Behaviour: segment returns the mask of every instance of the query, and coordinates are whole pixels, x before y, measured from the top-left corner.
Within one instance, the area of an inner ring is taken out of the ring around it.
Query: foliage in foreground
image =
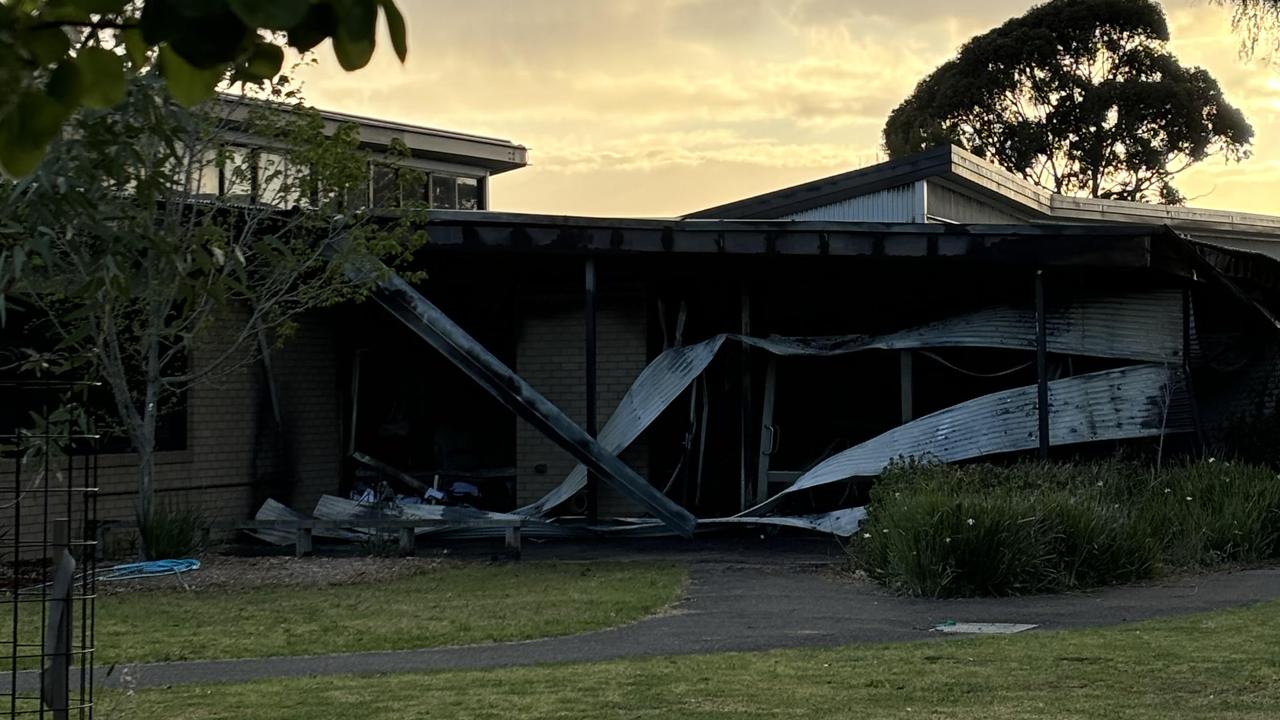
[[[402,63],[407,54],[405,21],[393,0],[200,0],[25,0],[0,3],[0,169],[19,176],[31,173],[62,126],[80,107],[110,108],[124,101],[129,76],[159,69],[173,98],[189,106],[209,98],[223,81],[256,83],[275,79],[281,73],[285,45],[304,53],[331,37],[335,56],[345,70],[355,70],[368,64],[375,48],[379,15],[384,17],[393,48]]]
[[[902,464],[889,469],[873,491],[869,519],[851,546],[855,564],[881,583],[910,594],[939,597],[1019,594],[1073,590],[1146,578],[1170,568],[1193,568],[1280,558],[1280,480],[1268,467],[1208,461],[1174,466],[1158,472],[1136,463],[1113,461],[1076,464],[1023,463],[1009,466],[979,464],[964,466]]]
[[[902,644],[633,659],[602,663],[557,665],[371,677],[322,677],[142,690],[131,696],[108,692],[102,703],[119,707],[109,718],[212,720],[257,717],[297,720],[325,717],[357,717],[369,720],[436,718],[503,720],[511,718],[679,718],[693,720],[757,718],[939,718],[1007,720],[1079,718],[1269,720],[1280,715],[1280,603],[1106,629]]]

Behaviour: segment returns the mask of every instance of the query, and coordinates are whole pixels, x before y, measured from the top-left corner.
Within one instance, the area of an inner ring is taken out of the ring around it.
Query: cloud
[[[644,215],[674,214],[867,164],[877,159],[883,120],[925,74],[953,55],[963,41],[1032,6],[1031,0],[968,4],[930,0],[541,0],[477,0],[467,3],[439,0],[400,0],[410,29],[410,61],[403,67],[382,47],[368,69],[344,74],[325,56],[306,77],[308,97],[319,106],[508,138],[529,145],[533,167],[494,179],[494,207],[552,212],[609,212]],[[1276,193],[1273,163],[1280,161],[1280,74],[1237,59],[1238,37],[1229,33],[1229,12],[1200,0],[1167,1],[1175,51],[1187,63],[1207,67],[1220,81],[1228,98],[1244,110],[1256,128],[1255,158],[1242,166],[1202,166],[1189,171],[1183,184],[1189,196],[1212,190],[1204,204],[1262,210]],[[1240,178],[1261,178],[1256,188]]]

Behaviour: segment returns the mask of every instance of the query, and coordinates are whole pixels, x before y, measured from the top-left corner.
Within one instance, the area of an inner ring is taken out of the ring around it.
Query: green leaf
[[[394,50],[400,61],[405,62],[407,55],[407,49],[406,26],[403,16],[396,6],[394,0],[381,0],[381,5],[386,18],[389,33]]]
[[[146,43],[152,46],[157,45],[171,38],[177,30],[181,19],[173,4],[172,0],[148,0],[143,7],[139,22],[139,26]]]
[[[17,34],[18,43],[42,66],[52,64],[66,55],[70,48],[70,40],[65,31],[60,27],[21,30]]]
[[[212,68],[234,61],[246,50],[253,33],[228,7],[226,0],[147,0],[142,10],[140,25],[145,41],[154,46],[167,42],[190,64],[198,68]]]
[[[70,112],[65,106],[42,92],[28,91],[22,94],[6,116],[0,120],[0,166],[15,176],[26,176],[34,170],[44,156],[48,145],[56,135]]]
[[[335,0],[334,5],[337,15],[337,27],[333,39],[334,51],[340,65],[347,71],[357,70],[367,65],[372,56],[376,43],[377,0]]]
[[[74,109],[81,104],[85,86],[83,75],[76,58],[64,58],[50,75],[46,88],[46,92],[51,98],[69,109]]]
[[[326,3],[319,3],[311,5],[304,19],[299,23],[287,31],[289,45],[301,52],[307,52],[335,33],[337,26],[337,19],[333,6]]]
[[[267,80],[275,77],[280,72],[284,58],[283,50],[277,46],[269,43],[256,43],[244,65],[243,71],[252,79]]]
[[[127,56],[136,71],[141,71],[147,63],[148,54],[151,47],[145,39],[141,30],[137,28],[127,28],[121,32],[121,39],[123,40]]]
[[[226,66],[221,65],[210,68],[197,68],[189,63],[171,47],[166,45],[160,47],[159,56],[160,66],[171,94],[178,103],[188,108],[213,97],[217,86],[225,74]]]
[[[310,0],[229,0],[229,4],[233,12],[250,27],[281,31],[288,30],[302,22],[307,15],[311,5]]]
[[[90,47],[83,50],[76,56],[84,83],[83,104],[89,107],[102,108],[111,107],[119,103],[125,98],[126,82],[122,57],[114,52],[100,47]]]

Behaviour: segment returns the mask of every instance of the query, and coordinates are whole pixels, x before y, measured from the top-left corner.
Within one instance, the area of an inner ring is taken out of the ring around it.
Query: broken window
[[[457,179],[457,209],[464,210],[476,210],[480,209],[480,200],[479,181],[475,178],[469,178],[461,177]]]
[[[390,165],[374,164],[372,168],[372,196],[371,207],[379,209],[388,209],[400,207],[400,191],[396,168]]]
[[[457,209],[457,183],[458,179],[454,176],[433,173],[430,178],[431,207],[438,209]]]
[[[227,199],[233,202],[249,203],[253,201],[257,177],[255,157],[255,152],[247,148],[235,147],[226,149],[223,167],[223,190]]]

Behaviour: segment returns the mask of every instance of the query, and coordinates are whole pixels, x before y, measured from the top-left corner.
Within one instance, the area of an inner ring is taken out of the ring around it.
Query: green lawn
[[[96,634],[100,665],[128,662],[254,657],[401,649],[520,640],[594,630],[631,621],[657,611],[680,597],[687,571],[678,565],[634,562],[580,564],[523,562],[507,564],[448,564],[414,576],[384,582],[311,588],[283,587],[234,592],[162,591],[105,596],[98,603]]]
[[[408,676],[348,677],[271,681],[229,686],[182,687],[103,697],[106,718],[209,720],[268,716],[279,720],[345,717],[379,720],[411,718],[777,718],[1055,718],[1158,719],[1191,718],[1271,720],[1280,716],[1280,602],[1250,608],[1107,629],[833,649],[714,655]]]

